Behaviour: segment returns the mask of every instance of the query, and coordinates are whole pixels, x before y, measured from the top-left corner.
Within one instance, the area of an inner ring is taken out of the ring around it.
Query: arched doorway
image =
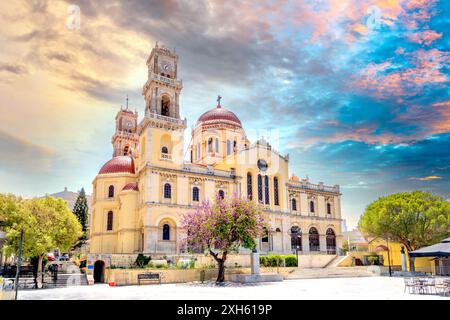
[[[170,100],[168,96],[163,96],[161,100],[161,115],[166,116],[170,116]]]
[[[99,260],[97,260],[94,264],[94,282],[97,283],[104,283],[104,276],[105,264],[103,261]]]
[[[310,251],[320,251],[320,247],[319,236],[318,230],[314,227],[311,227],[309,231],[309,241]]]
[[[302,251],[302,235],[301,230],[298,226],[294,226],[290,228],[291,242],[291,249],[294,250]]]
[[[329,228],[328,228],[326,232],[326,237],[327,253],[330,254],[336,254],[336,237],[334,232],[333,229]]]

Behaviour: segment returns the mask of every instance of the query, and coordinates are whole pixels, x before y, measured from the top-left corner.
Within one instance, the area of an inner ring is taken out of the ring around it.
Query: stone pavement
[[[139,286],[109,287],[108,285],[98,285],[36,290],[25,290],[19,292],[19,299],[55,299],[74,300],[89,299],[106,300],[110,299],[151,300],[179,300],[190,299],[209,300],[274,299],[285,299],[289,300],[300,299],[312,300],[319,299],[329,300],[334,299],[375,299],[379,300],[402,299],[445,299],[450,300],[450,298],[430,295],[417,295],[404,293],[404,283],[403,278],[375,277],[357,277],[353,278],[299,279],[273,283],[247,284],[225,283],[222,287],[215,286],[213,282],[208,282],[204,284],[197,283],[177,284],[154,284]]]

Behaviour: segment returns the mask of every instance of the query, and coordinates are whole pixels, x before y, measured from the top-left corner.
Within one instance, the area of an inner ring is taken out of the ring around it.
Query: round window
[[[268,167],[268,165],[266,161],[262,159],[259,159],[257,163],[258,168],[262,171],[267,171]]]

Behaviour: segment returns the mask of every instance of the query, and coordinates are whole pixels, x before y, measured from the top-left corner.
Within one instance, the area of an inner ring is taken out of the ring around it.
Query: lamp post
[[[19,252],[16,270],[15,287],[15,300],[17,300],[18,289],[19,283],[20,268],[22,260],[22,254],[23,240],[24,232],[22,228],[20,235],[20,239]]]

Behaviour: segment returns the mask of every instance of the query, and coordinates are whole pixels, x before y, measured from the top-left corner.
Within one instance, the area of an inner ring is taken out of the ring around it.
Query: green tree
[[[82,231],[85,232],[87,231],[88,217],[88,205],[86,195],[84,188],[83,187],[80,191],[75,203],[74,207],[73,212],[82,226]]]
[[[216,282],[219,283],[224,281],[225,271],[225,263],[228,253],[235,251],[240,247],[251,249],[256,249],[256,239],[262,235],[267,224],[265,217],[261,209],[253,202],[249,200],[240,198],[222,199],[218,198],[215,204],[211,206],[208,202],[204,202],[196,211],[185,214],[182,218],[182,227],[186,230],[187,234],[186,242],[189,248],[196,250],[202,249],[207,251],[215,260],[219,266],[218,276]]]
[[[23,252],[23,257],[28,258],[38,257],[37,283],[38,288],[42,287],[42,264],[44,258],[48,252],[56,248],[65,251],[71,247],[82,234],[81,226],[74,214],[71,212],[64,200],[50,197],[44,198],[36,198],[28,200],[21,200],[18,204],[18,210],[12,210],[7,212],[8,224],[6,228],[7,237],[5,248],[7,253],[12,254],[17,254],[19,247],[21,229],[24,231]]]
[[[380,198],[369,205],[359,220],[359,227],[361,231],[373,237],[387,238],[393,241],[401,243],[410,251],[418,249],[422,247],[436,243],[450,235],[450,203],[443,200],[443,198],[424,191],[412,191],[414,192],[399,193]]]

